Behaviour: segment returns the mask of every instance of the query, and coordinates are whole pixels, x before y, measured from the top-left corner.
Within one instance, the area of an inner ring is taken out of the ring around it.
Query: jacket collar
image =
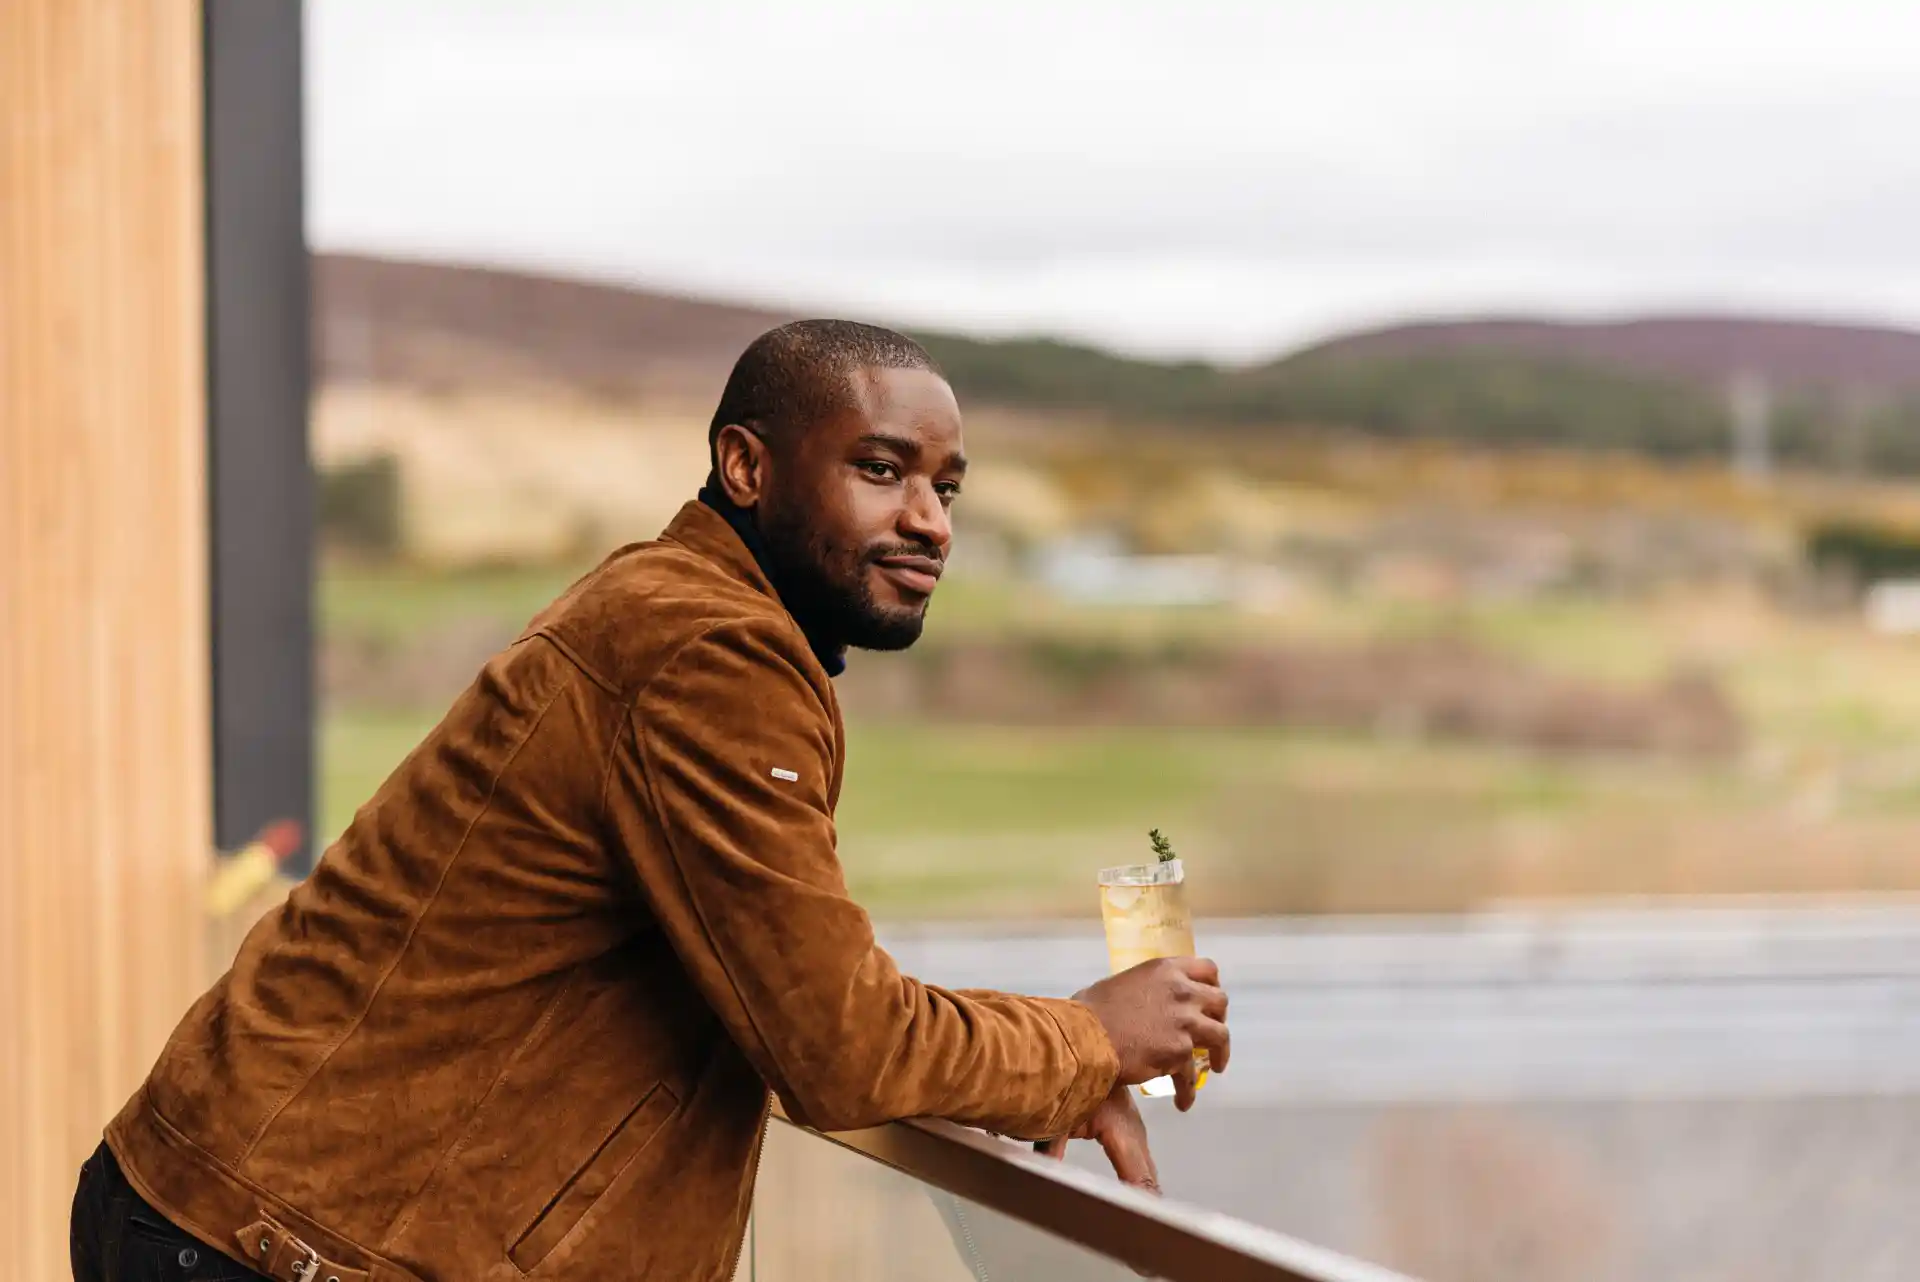
[[[750,512],[738,507],[715,485],[707,484],[696,499],[686,503],[662,534],[778,600],[783,598],[764,542]],[[846,667],[844,648],[831,644],[797,621],[811,649],[829,677],[838,677]]]

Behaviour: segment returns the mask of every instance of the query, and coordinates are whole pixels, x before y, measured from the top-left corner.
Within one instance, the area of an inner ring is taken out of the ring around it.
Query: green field
[[[1101,735],[922,726],[857,726],[851,729],[847,776],[838,821],[850,879],[881,908],[921,911],[975,900],[974,893],[996,885],[1015,893],[1014,908],[1038,895],[1053,906],[1057,892],[1090,874],[1065,851],[1118,863],[1142,856],[1148,826],[1191,831],[1230,785],[1281,768],[1294,745],[1279,735],[1169,735],[1136,729]],[[330,838],[345,829],[355,809],[431,727],[435,715],[336,709],[324,721],[322,795],[323,828]]]
[[[1063,731],[917,725],[855,725],[839,822],[841,854],[855,893],[884,918],[1085,915],[1093,869],[1143,857],[1148,827],[1167,829],[1196,870],[1196,895],[1208,913],[1456,910],[1507,897],[1920,889],[1920,859],[1907,837],[1920,810],[1920,789],[1909,779],[1845,790],[1823,811],[1824,777],[1784,780],[1750,766],[1706,767],[1627,759],[1549,759],[1520,752],[1447,744],[1403,744],[1306,732]],[[432,716],[335,710],[326,720],[323,796],[326,832],[334,835],[431,723]]]
[[[1148,827],[1164,827],[1198,868],[1195,891],[1210,913],[1446,910],[1512,896],[1920,889],[1920,648],[1843,622],[1794,621],[1749,601],[1685,599],[1627,607],[1593,599],[1441,610],[1344,600],[1270,620],[1231,619],[1215,612],[1101,613],[1035,601],[1009,586],[956,581],[938,604],[937,635],[1038,631],[1119,637],[1273,633],[1333,640],[1445,634],[1464,637],[1520,660],[1595,679],[1644,682],[1682,662],[1717,672],[1748,722],[1750,744],[1732,760],[1542,754],[1481,744],[1293,729],[1171,730],[1154,727],[1015,729],[976,725],[855,722],[840,817],[841,852],[855,890],[882,916],[1083,914],[1091,910],[1088,882],[1097,866],[1141,857]],[[574,568],[451,575],[332,568],[322,586],[326,631],[398,640],[477,618],[519,626],[573,577]],[[332,706],[323,725],[322,829],[330,839],[428,728],[438,711]]]
[[[517,628],[555,598],[588,566],[503,567],[453,573],[398,565],[364,565],[340,561],[326,566],[320,575],[317,608],[321,636],[352,633],[391,642],[411,637],[433,628],[478,619]]]

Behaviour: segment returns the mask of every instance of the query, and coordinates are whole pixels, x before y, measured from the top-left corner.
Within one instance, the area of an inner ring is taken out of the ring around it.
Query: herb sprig
[[[1159,862],[1163,863],[1173,861],[1177,856],[1169,840],[1163,835],[1159,829],[1151,829],[1149,834],[1153,850]]]

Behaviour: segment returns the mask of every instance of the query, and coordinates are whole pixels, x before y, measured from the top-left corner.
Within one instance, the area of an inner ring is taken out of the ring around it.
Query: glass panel
[[[1115,1282],[1138,1277],[1129,1268],[968,1201],[949,1196],[891,1168],[806,1133],[775,1122],[769,1130],[755,1198],[754,1224],[735,1277],[742,1282],[944,1282]]]

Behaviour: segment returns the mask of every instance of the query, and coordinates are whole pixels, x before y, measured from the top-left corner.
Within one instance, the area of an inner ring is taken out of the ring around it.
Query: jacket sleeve
[[[656,915],[705,999],[795,1119],[823,1130],[848,1130],[908,1117],[941,1117],[1026,1139],[1064,1135],[1089,1117],[1114,1082],[1118,1064],[1105,1032],[1087,1007],[1071,1001],[943,990],[906,977],[876,943],[868,916],[848,895],[836,850],[830,799],[836,748],[832,715],[799,666],[787,629],[769,620],[724,623],[683,646],[636,698],[608,780],[610,817]]]

